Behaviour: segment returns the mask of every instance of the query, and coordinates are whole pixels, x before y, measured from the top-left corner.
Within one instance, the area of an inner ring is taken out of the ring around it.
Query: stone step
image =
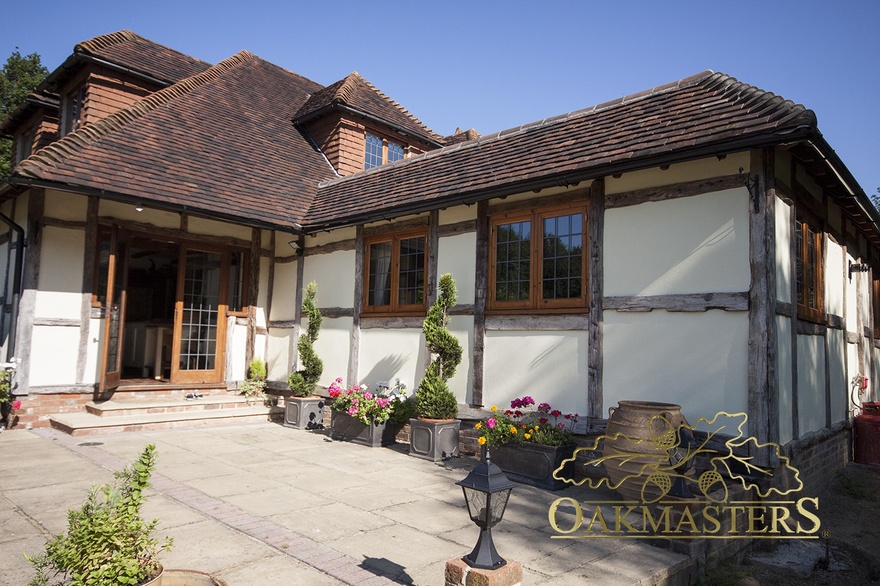
[[[239,394],[207,394],[199,398],[186,399],[185,395],[167,397],[156,399],[113,399],[96,402],[92,401],[86,404],[86,412],[101,417],[109,417],[166,413],[203,411],[219,409],[234,409],[246,406],[258,406],[262,404],[260,400],[249,399]],[[198,392],[193,390],[191,394]]]
[[[130,414],[118,414],[111,416],[102,416],[91,413],[71,413],[54,415],[50,419],[50,425],[54,428],[74,436],[102,435],[127,431],[139,431],[221,425],[271,421],[283,419],[284,407],[237,403],[233,406],[176,411],[146,412],[142,411]]]

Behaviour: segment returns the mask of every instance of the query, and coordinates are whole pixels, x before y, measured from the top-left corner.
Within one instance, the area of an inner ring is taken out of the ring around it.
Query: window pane
[[[496,256],[495,299],[499,301],[517,301],[529,299],[530,266],[530,241],[531,221],[524,221],[515,223],[497,225],[496,233]]]
[[[542,295],[543,299],[569,299],[581,297],[582,291],[581,273],[583,233],[582,228],[582,214],[577,214],[543,218]]]
[[[806,301],[808,307],[814,309],[818,309],[818,273],[817,268],[818,264],[817,249],[816,243],[817,241],[817,235],[815,231],[808,226],[807,229],[807,248]]]
[[[232,252],[230,256],[230,268],[228,298],[228,305],[229,311],[239,312],[243,309],[242,305],[244,280],[243,270],[244,260],[244,252]]]
[[[425,240],[424,236],[400,240],[400,264],[398,294],[398,305],[415,305],[424,303],[424,282]]]
[[[392,243],[390,241],[370,244],[369,259],[368,306],[381,306],[390,305],[391,277]]]
[[[382,156],[383,145],[380,137],[368,133],[366,136],[365,160],[364,169],[368,169],[382,165],[383,161]]]
[[[803,225],[799,220],[796,224],[796,278],[797,304],[804,305],[805,301],[804,265],[803,232]]]
[[[404,148],[402,145],[389,141],[388,143],[387,162],[392,162],[404,159]]]

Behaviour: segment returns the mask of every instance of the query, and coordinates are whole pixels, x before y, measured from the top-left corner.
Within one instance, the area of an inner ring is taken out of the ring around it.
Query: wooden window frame
[[[589,229],[588,206],[585,202],[568,205],[529,209],[524,211],[503,213],[489,217],[489,278],[488,313],[586,313],[589,308]],[[581,295],[575,298],[557,299],[543,299],[543,222],[545,218],[577,214],[581,215],[582,222],[581,277]],[[530,255],[529,300],[501,301],[496,300],[497,256],[496,238],[499,225],[531,221],[530,240]]]
[[[427,309],[427,278],[429,251],[428,229],[419,229],[374,236],[364,239],[363,291],[362,302],[362,315],[377,316],[395,316],[426,315]],[[400,304],[399,299],[400,259],[400,241],[413,238],[424,238],[424,245],[422,299],[422,304]],[[370,279],[371,246],[384,242],[392,243],[391,262],[390,303],[386,305],[369,305]]]
[[[392,140],[379,133],[371,131],[365,131],[365,146],[363,164],[364,162],[364,170],[366,170],[389,163],[388,156],[388,146],[390,142],[401,147],[403,151],[403,159],[407,158],[408,146],[404,143]],[[368,144],[368,137],[372,136],[382,141],[382,162],[378,165],[367,167],[366,157],[367,153],[366,149]]]
[[[874,337],[876,339],[880,338],[880,271],[877,264],[873,263],[871,267],[872,299],[872,322]]]
[[[802,275],[795,274],[796,284],[799,280],[803,283],[804,291],[804,301],[800,302],[798,289],[796,285],[796,302],[798,319],[820,323],[824,323],[825,319],[824,300],[824,268],[825,234],[822,223],[814,216],[799,211],[796,216],[795,229],[795,269],[797,274],[800,264]],[[815,279],[816,300],[814,304],[808,303],[807,296],[811,271]],[[808,250],[811,228],[813,232],[812,240],[815,247],[815,257],[812,263],[808,263]]]

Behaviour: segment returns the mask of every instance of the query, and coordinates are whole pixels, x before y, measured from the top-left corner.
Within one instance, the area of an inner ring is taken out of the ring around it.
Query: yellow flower
[[[524,437],[526,440],[530,439],[531,435],[532,434],[526,433],[525,432]]]
[[[513,426],[511,426],[510,429],[511,434],[517,434],[518,432],[517,428]]]
[[[482,428],[482,424],[483,423],[479,422],[475,424],[475,429],[480,429]]]
[[[497,410],[497,406],[492,405],[491,410],[492,412],[496,412]]]
[[[481,436],[481,437],[478,438],[478,444],[483,445],[487,442],[486,438]]]

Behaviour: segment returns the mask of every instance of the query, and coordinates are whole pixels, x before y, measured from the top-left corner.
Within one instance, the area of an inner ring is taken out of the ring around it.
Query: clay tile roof
[[[74,53],[87,55],[125,67],[168,83],[173,83],[202,72],[209,68],[210,64],[153,42],[127,30],[122,30],[85,41],[75,45]]]
[[[456,128],[456,131],[450,136],[443,137],[442,141],[444,145],[448,146],[472,140],[480,139],[481,135],[476,130],[472,128],[466,131],[462,131],[460,128]]]
[[[339,107],[370,115],[406,132],[432,143],[440,143],[441,137],[431,130],[399,104],[391,99],[362,77],[357,72],[353,73],[313,94],[294,116],[294,123],[303,124],[314,118],[321,116]]]
[[[470,201],[556,185],[563,185],[610,174],[809,137],[818,133],[814,114],[802,106],[719,73],[708,71],[679,81],[593,107],[438,149],[418,156],[324,183],[306,219],[306,229],[317,229],[435,208],[456,201]]]
[[[254,225],[276,225],[295,229],[316,191],[318,179],[334,176],[331,167],[289,122],[294,111],[321,86],[244,51],[210,68],[157,92],[123,110],[69,134],[19,164],[11,181],[72,185],[112,197],[149,204],[152,200],[176,208],[227,218]]]

